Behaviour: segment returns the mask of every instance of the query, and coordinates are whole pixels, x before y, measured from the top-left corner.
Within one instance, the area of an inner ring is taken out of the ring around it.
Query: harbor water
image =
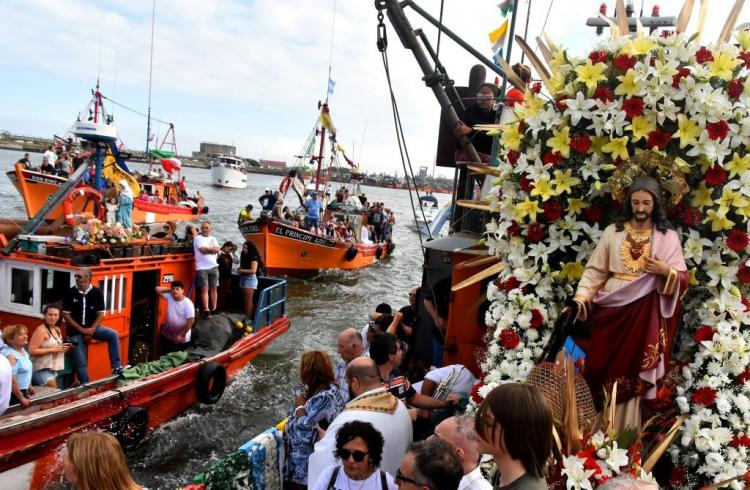
[[[325,271],[306,279],[288,278],[287,311],[292,324],[291,329],[239,374],[216,405],[195,407],[149,434],[140,446],[127,455],[136,482],[151,489],[173,489],[189,482],[190,478],[233,451],[255,435],[282,419],[293,398],[292,392],[298,381],[298,360],[303,352],[312,349],[323,349],[337,362],[336,337],[343,328],[363,326],[367,321],[367,313],[384,301],[397,309],[408,304],[408,291],[421,282],[422,255],[418,236],[413,227],[413,219],[408,191],[362,186],[370,201],[382,201],[397,214],[397,221],[393,235],[396,248],[392,257],[371,267],[357,271]],[[214,224],[214,236],[222,243],[228,239],[239,245],[243,240],[237,229],[236,220],[240,209],[247,203],[253,203],[255,216],[259,207],[258,200],[266,186],[277,190],[281,177],[256,174],[248,174],[248,189],[230,189],[211,187],[209,169],[185,168],[181,174],[187,177],[188,193],[201,192],[209,209],[208,217]],[[0,182],[0,218],[25,218],[25,212],[20,196],[7,178],[2,175]],[[0,167],[6,171],[23,156],[23,152],[0,150]],[[41,154],[31,154],[33,165],[40,165]],[[131,168],[143,172],[146,165],[132,164]],[[438,195],[441,205],[449,200],[449,195]],[[179,224],[178,233],[183,234],[185,224]]]

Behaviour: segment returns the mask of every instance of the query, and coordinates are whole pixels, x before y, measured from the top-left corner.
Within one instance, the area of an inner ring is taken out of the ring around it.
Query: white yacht
[[[219,155],[216,159],[211,162],[212,184],[219,187],[240,188],[247,188],[247,172],[245,163],[239,158],[226,155]]]

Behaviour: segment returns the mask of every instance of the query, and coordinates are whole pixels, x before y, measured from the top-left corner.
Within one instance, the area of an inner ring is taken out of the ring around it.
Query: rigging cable
[[[332,70],[332,62],[334,39],[336,14],[337,0],[334,0],[333,18],[332,23],[331,33],[330,50],[329,56],[328,79],[326,89],[326,103],[327,103],[332,90],[331,89],[330,84],[332,80],[331,78]]]
[[[104,99],[124,109],[146,118],[148,117],[148,114],[142,112],[119,103],[112,99],[106,96],[102,95],[102,99]],[[158,119],[152,116],[151,119],[157,122],[168,125],[171,123]]]
[[[544,22],[542,27],[540,30],[539,35],[543,34],[545,28],[552,8],[554,3],[554,0],[550,0],[550,5],[549,5],[547,14],[546,14]],[[538,51],[539,47],[538,43],[537,46],[534,50],[535,54]]]
[[[436,70],[437,72],[438,61],[440,50],[440,46],[442,30],[444,5],[444,0],[441,0],[440,9],[439,19],[438,32],[436,52],[435,56],[436,60],[435,59],[436,65]]]

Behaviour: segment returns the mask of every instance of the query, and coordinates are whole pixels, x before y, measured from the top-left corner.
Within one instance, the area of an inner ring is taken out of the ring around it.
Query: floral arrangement
[[[488,286],[487,296],[491,303],[486,316],[490,339],[482,368],[486,375],[474,396],[477,401],[499,383],[524,380],[541,354],[564,300],[571,295],[602,232],[623,207],[620,199],[640,165],[633,163],[645,152],[660,156],[648,171],[661,181],[669,197],[668,216],[681,235],[691,284],[682,301],[682,320],[676,343],[681,366],[675,404],[686,420],[670,451],[676,469],[672,485],[695,487],[731,479],[731,488],[743,488],[742,476],[750,470],[750,265],[748,258],[750,202],[750,64],[750,30],[736,33],[736,44],[725,43],[703,46],[683,33],[606,39],[583,59],[553,46],[545,94],[540,83],[534,84],[514,111],[515,119],[499,132],[499,177],[488,200],[498,218],[488,224],[484,243],[506,264],[496,281]],[[595,436],[586,445],[597,455],[598,467],[614,470],[612,462],[632,461],[637,448],[619,448],[609,439]],[[598,481],[583,456],[569,454],[564,462],[569,488],[589,488]]]
[[[109,245],[122,245],[127,243],[133,239],[138,239],[143,237],[143,231],[136,225],[132,228],[125,228],[119,223],[112,225],[103,222],[97,219],[90,219],[85,223],[75,227],[73,231],[73,239],[83,244],[87,243]]]

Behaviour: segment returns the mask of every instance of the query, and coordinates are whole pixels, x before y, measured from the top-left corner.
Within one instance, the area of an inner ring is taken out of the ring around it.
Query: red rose
[[[716,399],[716,391],[708,386],[697,389],[693,394],[691,398],[694,403],[707,407],[713,405]]]
[[[567,109],[567,105],[565,101],[570,98],[570,97],[564,94],[560,94],[555,100],[555,105],[557,109],[561,112],[563,112]]]
[[[539,94],[542,88],[542,86],[541,82],[536,82],[532,84],[530,90],[533,94]]]
[[[679,203],[679,204],[672,206],[670,206],[667,210],[667,217],[671,220],[677,220],[678,217],[681,216],[684,211],[683,203]]]
[[[681,79],[687,76],[691,73],[689,69],[684,67],[683,68],[679,68],[677,72],[673,77],[672,86],[675,88],[679,89],[679,86]]]
[[[470,396],[473,402],[477,404],[481,404],[483,402],[483,398],[479,395],[479,389],[483,387],[484,383],[481,382],[477,384],[472,388]]]
[[[657,147],[660,149],[664,149],[671,140],[671,134],[660,129],[656,129],[648,134],[647,144],[649,148]]]
[[[687,481],[687,469],[683,466],[676,465],[672,468],[669,480],[670,485],[674,487],[681,487],[685,485]]]
[[[703,216],[700,210],[696,208],[687,208],[683,214],[683,223],[688,226],[695,226],[702,222]]]
[[[729,131],[729,127],[725,120],[721,120],[713,124],[709,122],[706,125],[706,129],[709,135],[712,140],[717,140],[721,141],[726,137]]]
[[[599,85],[596,89],[594,93],[594,99],[602,101],[604,103],[610,102],[614,100],[614,96],[611,90],[607,87],[603,85]]]
[[[520,228],[519,223],[514,220],[510,223],[512,224],[507,228],[506,233],[507,236],[510,237],[518,236],[520,232]]]
[[[500,287],[506,291],[507,292],[509,292],[519,287],[521,283],[518,279],[513,276],[511,276],[508,280],[500,284]]]
[[[738,99],[743,92],[744,88],[744,79],[734,79],[728,83],[727,90],[728,94],[731,99]]]
[[[627,55],[620,55],[615,58],[614,63],[613,63],[615,67],[624,72],[634,67],[637,61],[635,57]]]
[[[584,154],[588,152],[591,146],[591,138],[587,135],[583,134],[583,135],[574,136],[570,142],[570,146],[575,152],[580,154]]]
[[[545,234],[545,230],[543,225],[542,225],[537,222],[533,222],[528,226],[527,231],[527,236],[533,243],[537,243],[544,238]]]
[[[745,66],[744,67],[750,69],[750,52],[741,52],[738,57],[740,59],[744,62]]]
[[[745,284],[750,283],[750,267],[747,266],[746,263],[742,263],[739,267],[737,274],[736,274],[739,281]]]
[[[711,51],[705,47],[701,47],[696,53],[696,62],[703,64],[710,61],[714,61],[714,58]]]
[[[633,117],[643,115],[644,104],[642,99],[638,98],[631,98],[623,100],[622,109],[625,111],[627,119],[632,120]]]
[[[602,51],[593,51],[589,56],[590,61],[591,59],[592,64],[603,63],[607,64],[608,60],[608,55],[606,52]]]
[[[538,309],[532,309],[531,312],[532,316],[530,324],[530,328],[538,329],[544,325],[544,317]]]
[[[558,152],[547,151],[543,157],[543,164],[550,164],[556,167],[559,165],[563,158],[561,154]]]
[[[520,338],[513,328],[506,328],[501,330],[500,335],[500,342],[503,347],[507,349],[513,349],[518,346],[520,342]]]
[[[548,221],[554,221],[560,219],[562,215],[563,211],[563,207],[559,200],[551,199],[542,204],[544,218]]]
[[[602,210],[598,205],[593,205],[584,209],[583,213],[586,220],[589,224],[598,223],[602,216]]]
[[[720,166],[715,164],[707,169],[705,181],[707,185],[713,187],[722,185],[726,182],[727,178],[727,174],[725,170]]]
[[[741,446],[748,447],[750,447],[750,436],[746,435],[745,435],[740,436],[738,435],[733,438],[729,444],[732,448],[737,448]]]
[[[705,341],[712,341],[715,331],[712,327],[704,326],[697,329],[694,335],[694,340],[698,343]]]
[[[520,157],[520,153],[519,152],[514,150],[510,150],[506,155],[506,158],[509,163],[513,166],[515,166],[519,157]]]
[[[741,301],[744,307],[744,312],[750,311],[750,299],[747,298],[742,296]]]
[[[737,377],[738,382],[743,385],[748,381],[750,380],[750,368],[747,368],[746,370]]]
[[[747,232],[738,229],[734,229],[730,231],[730,232],[726,240],[727,245],[732,251],[739,252],[745,250],[750,242],[750,237]]]
[[[533,182],[530,178],[529,180],[525,175],[521,177],[520,182],[520,186],[521,190],[527,193],[529,193],[531,190],[533,186]]]

